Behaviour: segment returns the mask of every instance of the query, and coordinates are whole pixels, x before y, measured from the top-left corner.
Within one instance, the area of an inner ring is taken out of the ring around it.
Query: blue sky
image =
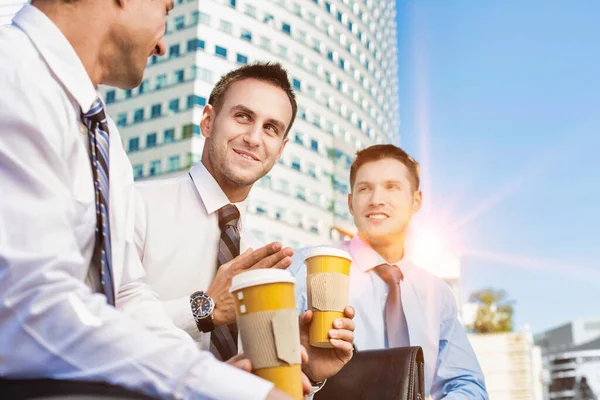
[[[458,242],[463,252],[463,284],[465,294],[484,287],[504,289],[515,302],[515,327],[520,330],[527,323],[535,333],[578,317],[600,316],[600,61],[600,2],[593,0],[483,1],[399,0],[398,5],[399,82],[402,147],[422,162],[426,181],[424,193],[436,222],[446,227],[449,241]]]

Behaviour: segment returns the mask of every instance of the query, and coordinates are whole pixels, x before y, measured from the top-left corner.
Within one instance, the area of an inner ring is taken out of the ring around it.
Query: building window
[[[251,32],[247,30],[242,28],[241,30],[240,37],[242,39],[251,42],[252,40],[252,34]]]
[[[237,53],[236,59],[237,63],[242,64],[246,64],[248,63],[248,59],[247,56],[243,55],[239,53]]]
[[[319,142],[317,140],[313,139],[311,139],[311,150],[316,151],[314,152],[319,152]]]
[[[187,98],[187,107],[190,108],[194,108],[192,107],[197,106],[204,107],[206,104],[206,98],[201,96],[195,95],[189,95]]]
[[[313,178],[317,179],[317,172],[316,165],[313,163],[308,163],[307,166],[307,174]]]
[[[295,135],[295,143],[302,145],[304,145],[304,135],[302,133],[298,132],[296,132]]]
[[[246,4],[245,13],[246,14],[254,18],[256,18],[256,7],[252,5],[248,4]]]
[[[143,177],[143,164],[135,164],[137,165],[133,165],[133,171],[134,179],[139,179]]]
[[[296,189],[296,198],[303,201],[306,201],[306,192],[304,187],[298,186]]]
[[[197,50],[200,46],[199,45],[200,40],[196,38],[188,40],[187,45],[187,52],[193,52]]]
[[[285,210],[282,208],[277,208],[275,214],[275,219],[278,220],[285,220]]]
[[[160,174],[161,172],[161,160],[155,160],[150,162],[149,174],[150,176],[154,176]]]
[[[291,33],[291,27],[290,25],[286,23],[282,23],[282,31],[287,34],[290,35]]]
[[[193,25],[197,25],[199,20],[199,11],[193,11],[191,15],[191,19],[190,24]]]
[[[301,83],[298,79],[294,78],[293,79],[293,88],[296,90],[301,90]]]
[[[139,150],[139,139],[138,137],[134,137],[129,139],[128,148],[128,152],[134,152]]]
[[[194,135],[199,135],[200,133],[200,128],[198,125],[194,124],[187,124],[183,126],[183,138],[185,139],[190,138]]]
[[[162,112],[162,104],[154,104],[151,108],[151,118],[156,118],[161,116]]]
[[[269,38],[262,36],[260,46],[263,48],[267,50],[270,50],[271,47],[271,43]]]
[[[134,123],[138,123],[143,122],[144,118],[144,108],[135,110],[134,115]]]
[[[115,90],[110,90],[106,92],[105,102],[106,104],[110,104],[115,102],[116,94]]]
[[[166,74],[162,74],[156,77],[155,90],[158,90],[166,86]]]
[[[288,56],[288,50],[285,46],[280,44],[278,47],[278,50],[280,57],[285,58],[289,57]]]
[[[157,135],[154,131],[153,133],[151,133],[146,136],[146,147],[149,148],[156,147],[157,141]]]
[[[125,98],[128,99],[132,97],[132,89],[129,89],[125,90]]]
[[[182,16],[175,17],[175,28],[176,30],[180,30],[184,28],[185,26],[185,22],[183,14]]]
[[[199,19],[200,23],[208,25],[210,25],[211,21],[211,19],[210,15],[207,14],[202,12],[199,12]]]
[[[327,53],[327,57],[330,61],[334,61],[334,53],[332,51],[328,51]]]
[[[180,157],[179,155],[175,155],[168,158],[168,167],[169,171],[176,171],[180,169]]]
[[[232,24],[229,22],[224,20],[220,20],[220,29],[225,32],[231,34],[233,29],[232,28]]]
[[[146,80],[143,80],[139,87],[139,94],[142,94],[148,91],[149,87],[149,80],[145,79]]]
[[[175,113],[179,111],[179,99],[174,99],[169,102],[169,110]]]
[[[175,132],[174,128],[170,128],[165,130],[164,131],[164,143],[171,143],[175,141]]]
[[[175,45],[170,46],[169,51],[169,58],[179,57],[180,53],[180,48],[179,44],[175,44]]]
[[[178,83],[182,83],[184,80],[184,70],[182,69],[180,70],[175,71],[174,76],[175,74],[175,82]]]
[[[223,47],[217,45],[216,47],[215,45],[215,54],[224,58],[228,57],[227,56],[227,49]]]
[[[236,0],[229,0],[229,3],[230,7],[235,8],[236,8]]]
[[[301,162],[300,158],[296,157],[292,157],[291,168],[297,171],[301,171]]]
[[[126,126],[127,124],[127,113],[119,113],[117,117],[117,121],[116,125],[119,126]]]

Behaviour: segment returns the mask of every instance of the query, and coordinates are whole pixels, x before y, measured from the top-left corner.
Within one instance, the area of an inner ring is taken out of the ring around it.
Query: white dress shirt
[[[98,94],[72,46],[52,21],[34,6],[26,5],[16,16],[12,25],[0,28],[0,335],[0,377],[49,377],[57,379],[95,380],[116,384],[163,398],[196,399],[264,399],[273,385],[218,361],[209,352],[199,352],[189,337],[170,322],[155,294],[142,280],[144,273],[134,246],[134,188],[131,166],[122,147],[120,136],[113,122],[109,118],[110,150],[110,210],[114,283],[117,290],[117,309],[108,305],[103,294],[93,294],[84,283],[93,251],[96,225],[95,200],[87,134],[80,121],[80,113],[88,111]]]
[[[206,350],[210,349],[210,333],[203,333],[199,331],[192,315],[189,302],[190,295],[196,291],[208,289],[216,275],[218,250],[221,231],[219,227],[217,211],[230,202],[216,181],[200,161],[188,173],[174,178],[136,183],[138,204],[136,208],[135,242],[146,273],[146,280],[159,295],[168,313],[176,325],[190,334],[198,343],[201,348]],[[235,204],[241,214],[238,223],[241,237],[240,246],[242,252],[248,248],[250,235],[244,228],[247,201]]]
[[[487,399],[483,374],[462,325],[459,321],[456,304],[451,289],[444,281],[406,260],[397,263],[405,278],[401,281],[401,300],[408,327],[410,346],[422,346],[425,360],[425,384],[426,396],[430,395],[434,399]],[[352,259],[349,287],[349,303],[356,310],[354,338],[358,350],[366,350],[387,348],[387,342],[385,326],[385,305],[389,287],[372,268],[387,262],[357,235],[352,240],[340,242],[331,246],[348,251]],[[307,307],[305,254],[308,248],[296,250],[290,270],[296,276],[296,301],[299,311],[305,311]]]

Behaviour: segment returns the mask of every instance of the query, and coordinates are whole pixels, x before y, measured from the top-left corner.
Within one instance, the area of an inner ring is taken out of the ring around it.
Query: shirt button
[[[79,129],[81,134],[87,134],[88,132],[87,126],[82,123],[79,124]]]

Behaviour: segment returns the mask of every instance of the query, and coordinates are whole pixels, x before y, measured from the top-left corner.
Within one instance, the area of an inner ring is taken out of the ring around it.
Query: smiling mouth
[[[383,220],[389,218],[389,215],[388,215],[384,213],[370,213],[365,216],[369,219],[376,220]]]
[[[233,149],[234,151],[235,152],[242,157],[251,161],[259,161],[259,159],[251,153],[239,150]]]

